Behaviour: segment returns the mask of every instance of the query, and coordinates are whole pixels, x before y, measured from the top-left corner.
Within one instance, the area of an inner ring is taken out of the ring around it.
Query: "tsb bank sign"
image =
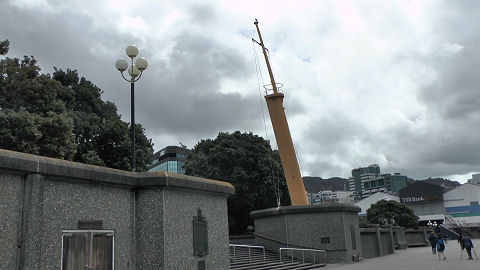
[[[400,202],[409,204],[410,203],[414,204],[415,203],[426,203],[439,202],[443,201],[443,189],[441,186],[427,183],[422,181],[418,181],[414,183],[409,185],[399,191]]]
[[[403,203],[418,202],[424,201],[424,200],[423,196],[418,196],[420,197],[411,197],[401,198],[401,202]]]

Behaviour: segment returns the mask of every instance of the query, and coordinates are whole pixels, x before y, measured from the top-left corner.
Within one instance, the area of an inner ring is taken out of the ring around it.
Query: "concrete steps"
[[[282,256],[282,261],[280,261],[279,255],[276,253],[271,251],[265,250],[265,258],[262,249],[250,249],[250,254],[247,247],[235,247],[235,254],[233,247],[230,247],[230,269],[233,270],[299,270],[312,270],[319,269],[327,264],[315,264],[308,262],[303,262],[299,261],[286,256]]]

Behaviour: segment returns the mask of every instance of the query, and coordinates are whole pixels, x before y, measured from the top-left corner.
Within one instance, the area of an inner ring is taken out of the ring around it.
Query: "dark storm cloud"
[[[152,64],[157,66],[153,74],[145,74],[145,76],[153,76],[155,80],[149,80],[149,85],[143,87],[150,90],[140,98],[139,102],[142,106],[142,118],[145,124],[158,132],[169,132],[173,134],[194,133],[198,135],[213,136],[222,131],[253,129],[259,127],[261,116],[259,112],[258,97],[254,95],[245,97],[237,93],[227,93],[221,92],[222,80],[230,79],[235,80],[243,80],[252,74],[245,60],[233,48],[229,48],[221,44],[212,38],[186,32],[181,34],[175,38],[173,47],[168,55],[168,58]]]
[[[337,152],[342,153],[348,152],[348,143],[357,142],[367,143],[368,134],[366,129],[361,122],[357,122],[355,121],[347,115],[341,112],[331,112],[328,116],[322,117],[311,123],[306,131],[306,136],[312,140],[311,143],[316,146],[309,149],[325,154],[323,155],[330,155]]]
[[[448,119],[453,118],[476,117],[480,117],[480,107],[478,106],[480,101],[480,76],[478,76],[478,70],[480,70],[480,63],[479,46],[480,38],[468,40],[463,40],[459,42],[463,48],[458,52],[446,59],[437,59],[433,62],[439,67],[438,74],[438,79],[433,83],[423,89],[420,96],[423,101],[430,105],[431,110],[436,111]]]
[[[360,152],[357,151],[358,147],[362,147],[369,150],[372,146],[372,138],[367,129],[362,123],[349,116],[344,112],[336,111],[328,113],[328,116],[321,117],[309,123],[304,135],[307,140],[298,145],[297,154],[305,157],[314,156],[315,160],[310,160],[302,163],[302,169],[311,173],[311,175],[326,177],[340,176],[346,177],[351,169],[350,162],[352,166],[365,166],[360,160],[374,160],[374,153],[368,151]],[[344,173],[338,175],[339,171]]]

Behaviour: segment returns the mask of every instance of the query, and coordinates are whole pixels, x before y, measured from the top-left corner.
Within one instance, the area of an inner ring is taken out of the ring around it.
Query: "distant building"
[[[355,205],[361,208],[361,212],[357,214],[360,216],[364,216],[366,215],[366,211],[370,208],[371,205],[376,203],[381,200],[385,200],[388,201],[393,200],[397,202],[401,202],[398,196],[379,192],[372,195],[362,200],[355,203]]]
[[[172,146],[168,146],[154,154],[154,161],[149,167],[148,171],[153,172],[162,171],[175,173],[180,174],[185,174],[185,161],[187,157],[192,151],[184,147]]]
[[[480,185],[465,183],[464,185],[448,191],[443,194],[445,210],[447,217],[447,221],[454,227],[476,227],[480,226]]]
[[[323,191],[319,191],[318,193],[307,193],[307,198],[309,202],[310,205],[316,205],[324,203],[352,203],[353,201],[353,192],[347,191],[336,191],[327,190]]]
[[[439,225],[443,222],[445,218],[444,200],[443,193],[448,190],[440,185],[429,183],[425,181],[417,181],[403,188],[399,192],[400,198],[400,202],[410,207],[419,218],[419,222],[426,224],[429,221],[436,221]]]
[[[367,197],[378,192],[393,194],[398,194],[400,189],[404,188],[407,184],[407,177],[396,173],[392,175],[390,174],[380,174],[380,168],[377,164],[373,164],[364,168],[360,168],[352,170],[352,176],[349,183],[350,190],[354,192],[355,199],[359,200]]]
[[[364,189],[364,185],[363,183],[371,181],[379,177],[380,171],[380,167],[376,164],[369,165],[371,166],[361,168],[353,169],[352,172],[352,176],[349,180],[349,182],[350,190],[354,192],[354,195],[356,199],[360,199],[364,197],[363,193]]]
[[[480,185],[480,174],[473,174],[472,177],[472,179],[468,179],[468,181],[467,182],[471,184]]]
[[[386,191],[390,193],[397,194],[398,196],[400,189],[401,189],[407,186],[407,176],[402,175],[399,173],[394,173],[393,175],[387,174],[384,175]]]

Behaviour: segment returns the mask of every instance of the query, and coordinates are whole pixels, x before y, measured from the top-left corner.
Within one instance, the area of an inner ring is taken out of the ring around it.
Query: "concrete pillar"
[[[42,240],[41,235],[43,223],[43,195],[44,177],[40,174],[33,173],[25,177],[25,187],[23,191],[23,203],[22,226],[20,229],[21,236],[19,246],[19,250],[18,269],[42,269],[41,263],[42,261]]]
[[[380,226],[378,225],[375,226],[376,232],[376,234],[377,244],[379,252],[379,256],[383,256],[383,254],[381,242],[381,237]]]
[[[386,225],[389,227],[387,227],[389,230],[391,245],[392,250],[392,254],[396,253],[395,252],[395,244],[394,240],[393,231],[392,225]]]

